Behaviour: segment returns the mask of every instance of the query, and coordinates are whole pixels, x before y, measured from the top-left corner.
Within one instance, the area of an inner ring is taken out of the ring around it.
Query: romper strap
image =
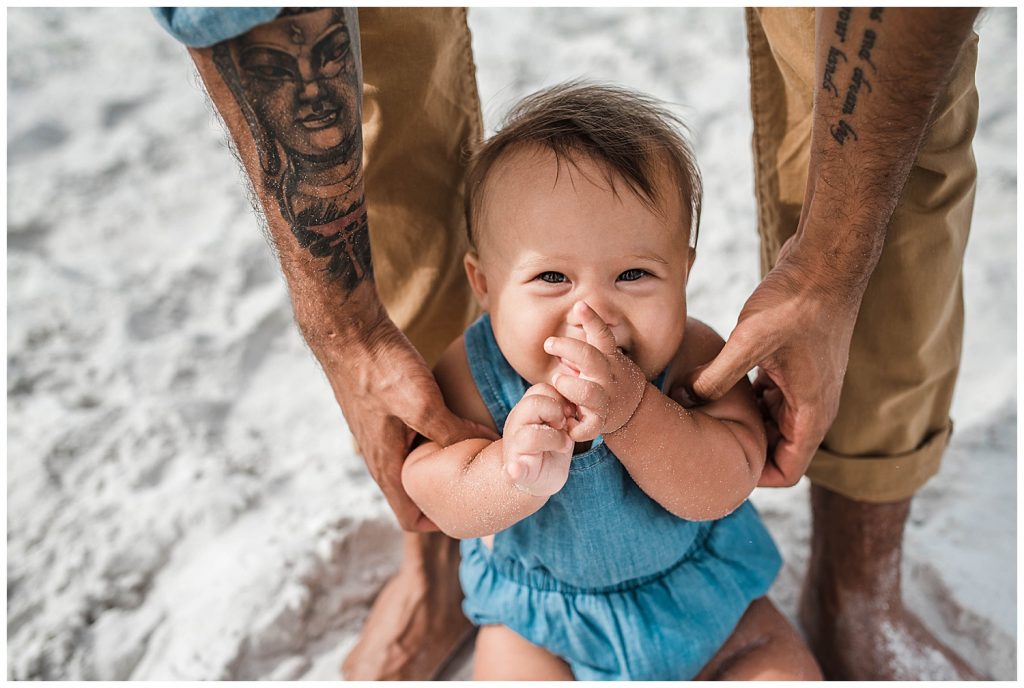
[[[511,366],[502,354],[494,337],[489,314],[485,313],[465,331],[464,340],[468,363],[477,388],[491,415],[499,432],[503,431],[506,420],[513,407],[524,395],[528,387],[527,383]]]

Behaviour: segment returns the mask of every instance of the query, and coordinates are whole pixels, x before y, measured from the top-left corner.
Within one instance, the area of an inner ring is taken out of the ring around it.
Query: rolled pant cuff
[[[853,500],[872,503],[880,503],[900,501],[911,497],[938,471],[943,454],[951,436],[953,425],[951,419],[945,428],[932,433],[917,450],[903,454],[884,456],[847,456],[819,448],[811,463],[806,475],[815,484]]]

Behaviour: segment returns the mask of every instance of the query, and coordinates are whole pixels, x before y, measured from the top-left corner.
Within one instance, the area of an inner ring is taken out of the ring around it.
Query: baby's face
[[[583,158],[575,166],[562,163],[559,171],[554,153],[533,149],[515,152],[496,165],[489,174],[477,228],[478,254],[467,255],[467,273],[482,306],[490,312],[496,340],[512,367],[531,384],[549,382],[556,373],[574,373],[543,350],[544,341],[551,335],[586,339],[579,320],[573,313],[573,304],[585,300],[610,327],[618,345],[652,380],[671,360],[682,340],[686,316],[685,287],[692,254],[687,241],[688,218],[679,199],[662,178],[655,180],[665,207],[661,214],[650,209],[619,179],[616,183],[617,195],[611,191],[602,168]]]

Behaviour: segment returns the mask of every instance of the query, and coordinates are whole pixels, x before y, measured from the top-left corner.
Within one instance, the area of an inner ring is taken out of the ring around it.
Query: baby
[[[780,556],[748,498],[759,478],[766,456],[765,430],[750,386],[745,379],[717,401],[688,410],[668,397],[665,392],[716,355],[724,341],[706,325],[687,316],[685,288],[693,261],[701,198],[700,179],[689,147],[673,126],[674,118],[649,99],[612,87],[570,84],[532,95],[512,111],[503,129],[475,154],[469,177],[470,251],[464,260],[468,278],[485,313],[445,353],[434,371],[447,403],[459,415],[501,433],[501,440],[469,439],[445,448],[427,441],[410,453],[401,476],[408,494],[442,531],[463,541],[460,573],[467,617],[481,627],[477,638],[474,679],[820,679],[816,664],[799,635],[764,596],[780,568]]]

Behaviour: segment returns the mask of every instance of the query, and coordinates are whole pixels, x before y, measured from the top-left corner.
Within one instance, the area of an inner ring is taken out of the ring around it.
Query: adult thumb
[[[474,438],[484,438],[492,440],[496,440],[500,437],[496,432],[480,424],[462,418],[454,414],[447,407],[442,406],[430,421],[429,434],[420,432],[442,446],[446,447],[464,440]]]
[[[688,386],[695,397],[706,400],[717,400],[725,394],[756,365],[761,354],[761,349],[737,328],[715,358],[706,364],[695,369],[688,378]]]

